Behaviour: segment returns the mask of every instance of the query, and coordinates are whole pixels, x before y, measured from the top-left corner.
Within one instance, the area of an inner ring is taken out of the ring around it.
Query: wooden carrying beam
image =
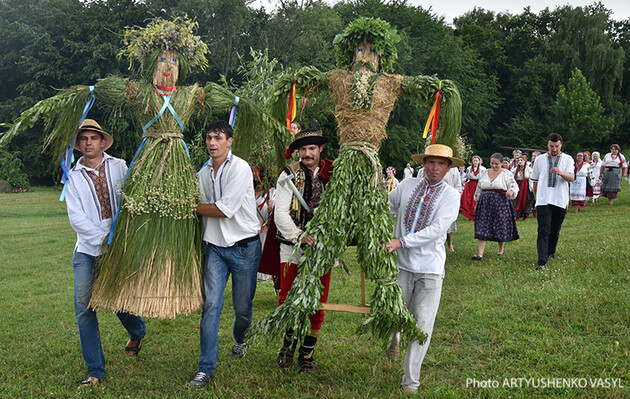
[[[337,311],[364,314],[369,314],[371,310],[370,306],[366,306],[365,283],[365,275],[363,271],[361,273],[361,306],[345,304],[338,304],[326,303],[322,304],[322,310]]]

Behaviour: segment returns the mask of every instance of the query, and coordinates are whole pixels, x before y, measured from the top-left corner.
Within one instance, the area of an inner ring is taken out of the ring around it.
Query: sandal
[[[283,346],[278,352],[277,360],[277,364],[282,368],[286,368],[288,367],[293,363],[295,351],[295,348],[291,348]]]
[[[473,255],[472,258],[472,260],[477,260],[479,261],[483,259],[483,257],[478,255]]]
[[[140,340],[136,341],[136,345],[134,346],[126,346],[124,350],[124,352],[129,356],[137,356],[141,349],[142,345],[142,339],[143,341],[142,337]],[[125,352],[130,352],[132,353],[128,354]]]
[[[98,385],[101,383],[101,379],[100,378],[88,376],[85,380],[80,381],[79,385],[82,387],[93,387]]]

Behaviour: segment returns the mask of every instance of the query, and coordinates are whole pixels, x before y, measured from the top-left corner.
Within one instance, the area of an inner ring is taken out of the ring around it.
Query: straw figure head
[[[179,61],[177,54],[174,50],[166,50],[160,54],[159,58],[154,68],[153,79],[153,84],[157,86],[166,87],[171,87],[175,85],[179,76]]]
[[[392,72],[394,63],[397,58],[396,44],[401,40],[395,29],[387,22],[378,18],[372,18],[360,17],[349,24],[343,33],[336,36],[333,42],[337,66],[342,69],[348,69],[359,70],[363,68],[367,68],[375,72]]]
[[[118,57],[125,57],[129,59],[129,69],[133,67],[134,62],[138,63],[141,75],[146,78],[153,77],[154,84],[158,85],[155,81],[157,68],[173,68],[163,63],[177,64],[178,72],[174,80],[185,79],[190,68],[199,67],[204,71],[208,64],[205,54],[209,52],[207,46],[200,38],[192,33],[199,25],[185,16],[175,18],[171,21],[160,18],[153,19],[145,28],[139,27],[126,27],[124,35],[124,48],[119,52]],[[173,86],[174,84],[159,84],[168,87]],[[173,80],[171,73],[169,80]]]

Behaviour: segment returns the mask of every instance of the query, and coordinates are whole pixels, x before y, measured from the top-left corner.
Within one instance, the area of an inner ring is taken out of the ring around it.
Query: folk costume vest
[[[293,182],[302,197],[309,207],[309,211],[306,210],[298,199],[295,194],[292,197],[289,213],[291,218],[295,224],[300,230],[304,230],[307,223],[312,219],[314,210],[320,203],[325,187],[329,180],[332,170],[332,160],[322,159],[319,165],[319,170],[317,176],[313,177],[313,172],[300,162],[293,162],[284,169],[285,174],[294,174]],[[278,231],[277,239],[281,242],[293,245],[293,243],[285,238]]]

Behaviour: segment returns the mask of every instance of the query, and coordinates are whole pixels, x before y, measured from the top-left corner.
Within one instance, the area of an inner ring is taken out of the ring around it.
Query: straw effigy
[[[111,245],[98,264],[90,306],[97,309],[102,308],[149,317],[173,317],[193,311],[203,305],[201,226],[194,210],[200,199],[199,188],[183,142],[180,128],[172,115],[164,113],[143,135],[144,143],[139,151],[122,188],[122,199]],[[145,124],[159,111],[163,101],[152,85],[146,82],[131,82],[123,93],[136,114]],[[201,89],[196,85],[176,89],[170,101],[184,125],[190,120],[200,96]],[[104,88],[111,83],[103,80]]]
[[[90,306],[125,312],[148,317],[173,317],[193,311],[203,305],[201,224],[194,210],[200,199],[199,189],[182,134],[193,114],[226,113],[237,103],[237,97],[225,88],[213,83],[205,85],[175,86],[178,77],[183,78],[191,67],[208,65],[205,56],[208,47],[192,32],[197,24],[185,17],[169,21],[156,18],[143,28],[127,28],[124,37],[125,47],[119,55],[128,57],[131,65],[138,60],[141,73],[146,79],[138,82],[116,77],[101,79],[93,86],[77,86],[64,90],[26,110],[0,138],[0,146],[33,125],[39,119],[45,119],[50,130],[44,142],[57,154],[62,154],[72,142],[81,117],[81,111],[93,94],[96,102],[114,118],[129,114],[133,120],[132,126],[143,126],[142,143],[135,156],[122,187],[122,193],[111,244],[106,253],[98,262]],[[234,132],[236,138],[233,151],[246,159],[257,140],[282,143],[287,140],[285,128],[256,105],[244,99],[240,99]],[[171,86],[160,83],[165,61],[177,66],[171,73],[173,88],[167,87],[165,92],[158,86]]]
[[[339,157],[334,162],[332,175],[314,216],[305,228],[304,235],[313,234],[314,245],[306,247],[298,265],[299,272],[284,302],[257,324],[254,335],[279,338],[288,330],[294,330],[297,341],[302,341],[311,326],[304,319],[320,308],[319,298],[323,289],[318,279],[326,273],[341,256],[350,242],[356,241],[358,262],[367,277],[376,283],[369,300],[370,314],[357,329],[359,333],[371,332],[386,342],[390,340],[392,332],[400,330],[407,339],[424,342],[427,336],[418,327],[405,305],[400,288],[395,281],[398,271],[395,252],[389,254],[384,244],[393,238],[394,222],[389,212],[389,205],[380,174],[382,169],[378,157],[378,150],[387,136],[386,125],[397,100],[402,96],[410,96],[422,104],[431,104],[438,91],[442,93],[442,112],[438,142],[449,145],[456,141],[461,123],[461,100],[458,90],[452,82],[428,76],[409,77],[388,74],[383,71],[391,67],[396,57],[395,43],[397,35],[387,22],[371,18],[358,18],[335,41],[338,65],[345,68],[323,73],[312,67],[307,67],[278,80],[274,92],[273,111],[278,118],[287,111],[286,100],[292,84],[296,82],[299,94],[307,97],[319,90],[329,90],[334,101],[340,141]],[[357,65],[351,65],[348,53],[369,42],[380,56],[379,71],[363,68],[355,73]]]

